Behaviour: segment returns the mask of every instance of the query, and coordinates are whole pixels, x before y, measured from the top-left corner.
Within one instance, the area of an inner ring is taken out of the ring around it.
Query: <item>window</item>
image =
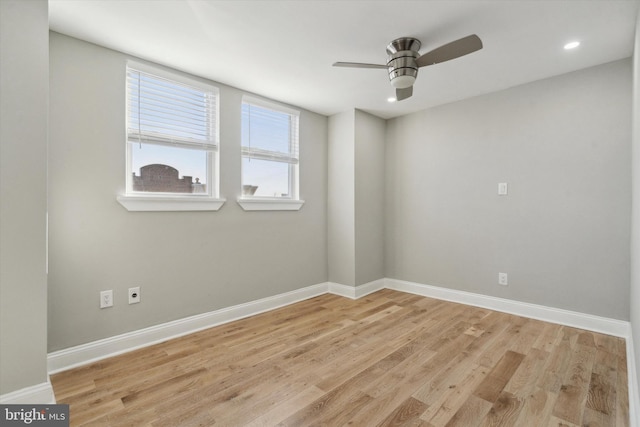
[[[218,165],[218,93],[217,88],[189,78],[139,64],[130,64],[127,68],[127,163],[126,196],[118,199],[130,205],[154,199],[162,203],[153,208],[141,210],[215,210],[210,208],[222,203],[207,204],[202,202],[219,201],[217,173]],[[180,202],[194,202],[191,207],[180,207]]]
[[[260,100],[245,97],[242,104],[242,196],[239,202],[247,210],[265,209],[274,210],[298,210],[303,202],[299,200],[298,184],[299,180],[298,132],[299,112]]]

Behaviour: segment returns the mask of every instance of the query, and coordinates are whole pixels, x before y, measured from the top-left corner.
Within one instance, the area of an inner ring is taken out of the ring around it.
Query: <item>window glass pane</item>
[[[132,191],[157,192],[188,193],[208,193],[207,184],[207,151],[181,148],[151,144],[131,144],[132,177]]]
[[[290,153],[291,149],[290,144],[290,140],[291,118],[290,114],[258,107],[254,105],[243,103],[242,108],[243,117],[242,124],[242,145],[245,147],[256,148],[283,153]]]
[[[243,196],[274,197],[289,197],[289,175],[290,167],[288,163],[245,158],[242,159],[242,170]]]

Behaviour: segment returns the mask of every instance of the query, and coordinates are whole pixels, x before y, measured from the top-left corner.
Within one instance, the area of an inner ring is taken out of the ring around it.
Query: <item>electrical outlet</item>
[[[499,273],[498,276],[498,284],[500,285],[507,286],[508,284],[508,277],[507,273]]]
[[[111,290],[107,290],[105,291],[101,291],[100,294],[100,308],[105,308],[112,307],[113,305],[113,291]]]
[[[133,287],[128,289],[128,302],[129,304],[133,304],[140,303],[140,287]]]
[[[498,183],[498,195],[507,195],[508,193],[508,184],[506,183]]]

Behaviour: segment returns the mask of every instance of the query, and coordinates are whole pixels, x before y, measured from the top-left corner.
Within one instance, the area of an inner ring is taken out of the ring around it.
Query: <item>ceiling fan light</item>
[[[580,44],[580,42],[578,41],[573,41],[564,45],[564,49],[567,50],[569,50],[577,48]]]
[[[395,77],[391,80],[391,84],[394,88],[399,89],[401,89],[409,87],[413,85],[416,79],[415,76],[409,75],[401,75]]]

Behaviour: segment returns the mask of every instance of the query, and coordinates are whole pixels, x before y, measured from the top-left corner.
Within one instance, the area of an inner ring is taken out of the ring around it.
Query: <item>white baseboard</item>
[[[56,403],[52,385],[48,382],[43,383],[28,387],[6,394],[0,395],[0,404],[54,404]]]
[[[379,279],[356,287],[356,298],[360,298],[386,288],[386,279]]]
[[[394,279],[385,279],[386,288],[473,306],[504,312],[521,316],[564,325],[620,337],[627,338],[629,333],[629,322],[561,309],[511,300],[456,290]]]
[[[340,296],[346,297],[352,299],[356,299],[356,288],[352,286],[345,285],[333,282],[328,282],[328,293],[334,294]]]
[[[337,295],[353,299],[357,299],[377,291],[384,289],[386,285],[386,279],[380,279],[355,287],[332,282],[328,282],[328,292]]]
[[[297,290],[238,305],[169,322],[84,344],[49,353],[47,358],[48,372],[52,374],[144,347],[174,338],[233,321],[255,315],[327,293],[329,288],[327,283],[322,283]]]

